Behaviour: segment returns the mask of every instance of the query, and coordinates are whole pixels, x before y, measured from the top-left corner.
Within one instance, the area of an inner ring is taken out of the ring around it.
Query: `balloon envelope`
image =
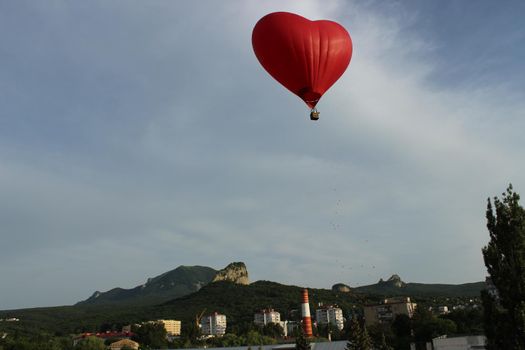
[[[253,30],[252,37],[252,44],[256,57],[269,74],[284,86],[302,99],[310,108],[314,108],[323,94],[339,79],[349,65],[352,54],[352,42],[350,36],[344,27],[335,22],[325,20],[313,21],[292,13],[284,12],[275,12],[265,16],[258,21]]]

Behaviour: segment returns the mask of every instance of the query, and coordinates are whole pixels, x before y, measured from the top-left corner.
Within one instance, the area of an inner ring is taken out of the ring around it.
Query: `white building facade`
[[[204,335],[217,336],[221,336],[225,334],[227,325],[226,316],[222,314],[216,312],[212,314],[204,317],[203,317],[200,324],[201,328],[201,333]]]
[[[335,326],[341,331],[344,327],[344,321],[343,314],[341,309],[335,306],[330,305],[328,306],[322,306],[316,310],[316,320],[318,325],[326,325],[331,324]]]
[[[281,319],[280,317],[280,313],[272,309],[263,309],[258,313],[254,314],[254,322],[255,324],[260,326],[264,326],[270,323],[275,323],[280,324]]]

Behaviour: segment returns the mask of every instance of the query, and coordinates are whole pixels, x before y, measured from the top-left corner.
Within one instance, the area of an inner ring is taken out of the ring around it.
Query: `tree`
[[[296,336],[295,347],[295,349],[298,350],[310,350],[311,348],[310,342],[308,340],[305,336],[304,332],[302,330],[297,338]]]
[[[186,342],[188,342],[192,344],[197,344],[198,340],[201,336],[201,331],[199,326],[194,322],[184,322],[182,326],[181,334],[181,338]]]
[[[372,341],[375,347],[376,348],[380,349],[383,342],[390,344],[394,343],[395,336],[393,332],[391,323],[375,323],[366,328]],[[384,337],[384,342],[383,340]]]
[[[502,349],[525,350],[525,210],[519,203],[520,196],[513,191],[513,186],[509,185],[506,192],[502,194],[502,199],[494,198],[493,203],[488,199],[486,215],[490,241],[482,250],[484,260],[487,270],[498,293],[498,298],[486,293],[482,295],[485,308],[485,328],[489,349],[497,350]]]
[[[77,350],[104,350],[107,348],[106,347],[103,340],[97,337],[91,336],[92,337],[87,337],[78,342],[74,349]]]
[[[167,333],[165,328],[163,324],[154,322],[149,322],[144,324],[136,330],[135,338],[133,339],[143,346],[155,349],[165,348],[167,344],[167,338],[166,340]]]
[[[262,333],[263,335],[275,338],[279,338],[283,336],[284,335],[284,331],[280,324],[271,322],[262,327]]]
[[[349,323],[349,337],[347,345],[344,350],[372,350],[371,340],[365,327],[361,327],[360,323],[356,317],[352,317]]]

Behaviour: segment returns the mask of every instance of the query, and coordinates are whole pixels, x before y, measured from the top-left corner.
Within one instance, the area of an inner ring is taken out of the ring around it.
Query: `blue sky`
[[[459,283],[482,280],[486,274],[480,251],[489,239],[483,222],[486,199],[503,192],[510,181],[518,192],[525,192],[525,166],[523,162],[525,29],[521,23],[525,5],[519,1],[502,4],[490,1],[389,2],[315,1],[177,1],[49,2],[15,1],[0,3],[0,275],[0,309],[71,304],[92,294],[118,286],[128,288],[180,265],[205,265],[219,269],[234,261],[245,261],[252,280],[265,279],[289,284],[328,288],[339,281],[354,286],[373,283],[396,272],[407,282]],[[259,66],[251,47],[251,30],[259,18],[273,11],[291,11],[311,19],[333,19],[348,28],[354,43],[354,55],[348,71],[320,101],[321,121],[312,123],[302,102],[278,84]]]

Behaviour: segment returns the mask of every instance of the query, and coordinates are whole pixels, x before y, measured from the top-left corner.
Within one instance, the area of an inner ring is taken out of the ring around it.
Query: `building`
[[[129,339],[123,339],[121,340],[120,340],[110,344],[109,349],[112,350],[131,349],[138,350],[140,344],[136,342]]]
[[[181,321],[175,320],[158,320],[157,322],[163,325],[166,330],[168,336],[172,337],[175,336],[180,336],[181,332]]]
[[[280,324],[281,319],[280,317],[280,313],[272,309],[263,309],[258,313],[254,314],[254,322],[256,325],[263,326],[267,325],[269,323],[275,323]]]
[[[411,318],[416,308],[417,304],[412,302],[409,297],[398,297],[394,298],[384,299],[383,303],[364,306],[364,314],[366,327],[378,323],[392,322],[397,315],[406,315]]]
[[[322,342],[314,342],[310,343],[311,350],[345,350],[348,344],[347,339],[342,341]],[[252,346],[253,349],[262,350],[295,350],[295,343],[284,343],[280,344],[258,345],[256,346],[258,347]],[[210,347],[205,350],[247,350],[247,346],[238,346],[234,347]],[[190,348],[184,350],[204,350],[201,348]]]
[[[227,324],[225,315],[216,312],[210,315],[202,317],[200,324],[201,328],[201,333],[204,335],[217,336],[221,336],[225,334]]]
[[[335,326],[341,331],[344,327],[344,323],[343,312],[339,307],[331,305],[326,306],[322,306],[316,310],[316,320],[318,325],[326,325],[331,324]]]
[[[486,340],[485,336],[480,335],[478,336],[472,336],[452,337],[450,338],[445,336],[432,339],[433,350],[464,350],[485,349]]]
[[[77,336],[73,338],[73,343],[74,347],[79,341],[88,337],[95,337],[103,339],[116,339],[114,338],[128,339],[134,336],[134,333],[130,332],[116,332],[106,331],[108,332],[96,333],[82,333]]]

